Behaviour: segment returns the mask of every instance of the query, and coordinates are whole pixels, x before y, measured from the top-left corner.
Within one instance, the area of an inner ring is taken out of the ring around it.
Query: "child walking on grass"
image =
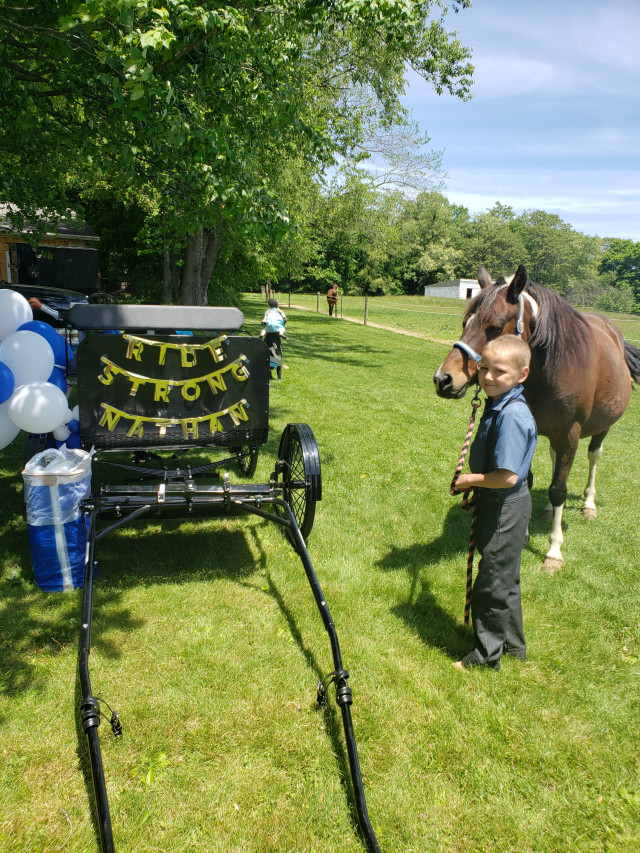
[[[488,397],[476,437],[470,448],[469,465],[471,473],[460,475],[455,484],[456,491],[476,490],[476,548],[481,557],[471,599],[471,611],[475,648],[453,666],[461,670],[483,665],[498,671],[503,653],[526,661],[526,646],[521,613],[520,565],[531,509],[528,475],[537,440],[536,424],[524,398],[522,384],[528,376],[531,354],[527,343],[515,335],[503,335],[489,342],[482,351],[478,369],[479,384]]]
[[[279,304],[277,300],[273,298],[268,300],[268,307],[263,318],[262,323],[263,328],[261,335],[264,339],[271,352],[274,364],[276,365],[276,372],[278,381],[281,381],[282,369],[282,350],[281,339],[286,337],[285,331],[286,317],[285,313],[279,308]]]

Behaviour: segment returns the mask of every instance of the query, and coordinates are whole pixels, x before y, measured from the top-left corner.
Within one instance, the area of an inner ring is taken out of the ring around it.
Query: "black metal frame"
[[[267,484],[231,484],[228,474],[224,474],[222,483],[199,485],[195,478],[227,463],[229,458],[197,469],[178,463],[171,472],[166,464],[160,468],[112,463],[143,480],[156,480],[153,484],[105,485],[82,506],[89,526],[78,655],[78,668],[81,691],[80,720],[88,741],[102,853],[112,853],[115,847],[98,732],[104,700],[93,694],[89,669],[95,567],[97,563],[97,544],[104,536],[149,514],[168,516],[203,515],[209,517],[254,515],[277,524],[285,530],[301,562],[330,642],[334,669],[317,686],[318,702],[325,703],[328,683],[335,683],[336,703],[340,707],[359,827],[370,853],[381,852],[368,816],[351,714],[352,694],[348,682],[349,674],[343,664],[336,629],[309,555],[305,541],[313,524],[316,501],[321,498],[320,462],[313,431],[305,424],[289,424],[283,432],[275,470]],[[183,308],[178,322],[174,309],[152,305],[155,325],[161,320],[171,327],[208,322],[202,316],[185,318]],[[230,449],[242,472],[249,473],[257,458],[257,447],[238,443],[229,438]],[[104,306],[82,306],[83,316],[72,319],[75,324],[85,328],[105,328]],[[118,326],[126,328],[137,324],[140,312],[135,315],[133,324],[126,311],[117,315]],[[113,734],[118,736],[122,731],[118,714],[112,711],[110,721]],[[144,449],[145,462],[157,455]],[[108,326],[116,319],[111,310]],[[220,327],[213,322],[205,328]]]

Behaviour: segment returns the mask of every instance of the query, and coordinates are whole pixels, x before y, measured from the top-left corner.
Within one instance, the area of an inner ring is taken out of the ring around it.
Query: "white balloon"
[[[14,424],[9,415],[8,410],[8,401],[0,405],[0,450],[3,449],[11,443],[16,437],[20,431],[20,427]]]
[[[57,440],[62,442],[66,441],[70,434],[71,434],[71,430],[65,425],[67,424],[63,424],[52,430],[53,437]]]
[[[66,396],[56,385],[43,381],[37,381],[25,384],[16,389],[8,402],[9,417],[19,428],[32,433],[42,433],[49,432],[62,424],[68,408]]]
[[[11,332],[0,344],[0,360],[9,366],[14,375],[16,388],[21,385],[42,380],[47,380],[53,371],[54,363],[54,354],[51,346],[43,336],[35,332],[26,330]]]
[[[68,408],[67,407],[67,411],[65,415],[63,423],[66,424],[74,417],[72,409]]]
[[[76,404],[71,411],[72,411],[72,419],[79,420],[80,416],[79,411],[79,404]]]
[[[6,336],[15,331],[24,323],[33,320],[33,312],[26,298],[20,294],[10,289],[0,290],[0,340],[3,340]]]

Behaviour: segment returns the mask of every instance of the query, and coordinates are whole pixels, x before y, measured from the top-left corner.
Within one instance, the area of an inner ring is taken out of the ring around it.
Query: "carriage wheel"
[[[277,471],[282,473],[283,498],[289,504],[303,537],[307,538],[311,531],[314,521],[316,502],[321,499],[321,479],[320,462],[317,444],[311,428],[305,424],[288,424],[283,432],[278,455]]]
[[[236,460],[241,474],[248,477],[253,476],[256,470],[258,459],[259,447],[246,445],[244,446],[232,448],[232,452],[238,454]]]

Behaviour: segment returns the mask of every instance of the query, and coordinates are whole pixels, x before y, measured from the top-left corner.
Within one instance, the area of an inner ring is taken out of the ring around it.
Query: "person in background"
[[[39,310],[57,320],[61,321],[66,320],[66,316],[59,311],[44,304],[37,297],[29,297],[27,301],[33,310]]]
[[[337,311],[338,299],[338,287],[337,283],[333,283],[332,287],[328,289],[327,295],[327,299],[329,311],[329,317],[335,312],[336,319],[338,315]]]
[[[287,319],[283,311],[279,308],[279,304],[277,300],[273,298],[268,300],[268,307],[263,318],[262,323],[263,329],[261,334],[270,350],[273,362],[276,366],[277,381],[281,381],[282,367],[282,347],[281,342],[282,338],[286,338],[285,330],[285,326]]]

